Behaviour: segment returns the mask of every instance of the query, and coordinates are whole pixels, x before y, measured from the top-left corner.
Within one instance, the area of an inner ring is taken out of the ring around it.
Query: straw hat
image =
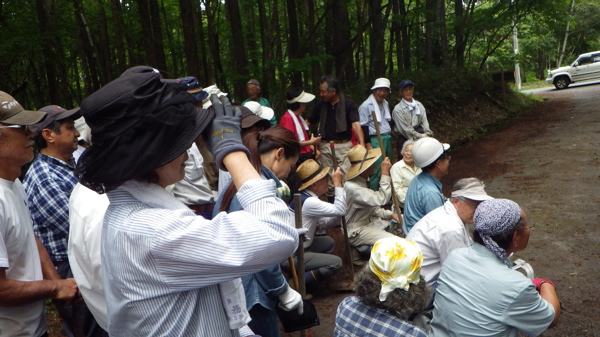
[[[326,167],[321,167],[316,161],[312,159],[308,159],[301,164],[297,169],[296,173],[302,184],[299,188],[299,191],[303,190],[307,188],[324,177],[330,172],[330,168]]]
[[[382,153],[380,148],[377,148],[367,151],[367,149],[361,145],[356,145],[349,151],[347,156],[351,164],[351,166],[348,171],[346,175],[346,180],[352,179],[360,174],[366,170],[372,165],[381,157]]]

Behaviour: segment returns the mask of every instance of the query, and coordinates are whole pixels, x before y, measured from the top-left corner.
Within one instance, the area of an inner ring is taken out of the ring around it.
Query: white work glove
[[[286,311],[290,311],[296,308],[298,309],[298,314],[302,316],[303,310],[303,303],[301,295],[295,290],[288,286],[288,288],[286,292],[278,296],[280,300],[279,307]]]
[[[301,227],[303,228],[296,228],[296,230],[298,234],[298,236],[306,234],[309,231],[307,230],[309,229]]]

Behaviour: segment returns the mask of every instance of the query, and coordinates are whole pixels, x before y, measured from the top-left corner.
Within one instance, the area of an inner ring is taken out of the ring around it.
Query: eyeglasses
[[[533,225],[529,225],[528,223],[527,227],[523,228],[526,229],[530,229],[531,230],[535,228],[535,224]]]
[[[6,128],[15,129],[19,129],[24,133],[25,133],[29,130],[28,126],[24,125],[0,125],[0,129]]]
[[[464,203],[471,207],[471,208],[476,209],[478,207],[479,203],[471,202],[472,201],[467,201],[467,199],[463,197],[460,197],[460,200]]]

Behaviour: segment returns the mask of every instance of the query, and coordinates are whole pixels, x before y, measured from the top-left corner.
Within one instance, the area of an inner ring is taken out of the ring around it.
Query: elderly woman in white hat
[[[371,89],[372,93],[360,106],[358,110],[360,119],[361,126],[365,135],[365,144],[368,149],[373,148],[383,148],[386,155],[390,156],[392,153],[392,146],[391,127],[390,123],[392,120],[389,104],[386,99],[390,92],[390,81],[386,78],[377,78]],[[369,178],[369,187],[375,191],[379,190],[379,183],[381,176],[381,158],[375,162],[374,171]],[[371,112],[375,112],[383,144],[379,144],[374,121]]]
[[[389,226],[392,219],[399,222],[398,215],[381,207],[391,201],[390,159],[386,157],[381,163],[382,177],[378,191],[374,191],[369,188],[367,180],[374,170],[373,164],[381,157],[381,148],[369,150],[360,145],[356,145],[347,153],[351,166],[346,176],[347,181],[344,186],[346,193],[346,202],[348,211],[346,218],[348,225],[348,234],[350,242],[361,254],[368,256],[372,246],[377,240],[395,235],[384,230]],[[360,255],[357,255],[357,251],[353,251],[355,264],[361,264]]]
[[[356,296],[346,297],[339,305],[337,310],[334,336],[339,337],[351,336],[392,337],[427,337],[425,329],[415,324],[415,318],[424,312],[430,300],[430,292],[420,274],[420,270],[423,258],[419,247],[415,242],[393,236],[377,241],[373,247],[368,265],[355,276]]]

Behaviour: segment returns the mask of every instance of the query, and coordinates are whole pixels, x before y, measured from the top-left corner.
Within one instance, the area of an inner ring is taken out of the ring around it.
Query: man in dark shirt
[[[319,160],[322,166],[327,167],[334,167],[332,154],[330,146],[335,146],[335,150],[337,165],[345,174],[351,165],[347,157],[347,153],[352,147],[352,130],[354,132],[357,142],[365,147],[364,138],[364,134],[360,124],[360,120],[357,107],[355,103],[341,93],[338,80],[331,76],[323,76],[320,81],[320,95],[322,100],[316,103],[313,112],[306,121],[309,126],[319,123],[318,133],[322,138],[319,148],[321,153]],[[327,195],[333,196],[333,185]]]

